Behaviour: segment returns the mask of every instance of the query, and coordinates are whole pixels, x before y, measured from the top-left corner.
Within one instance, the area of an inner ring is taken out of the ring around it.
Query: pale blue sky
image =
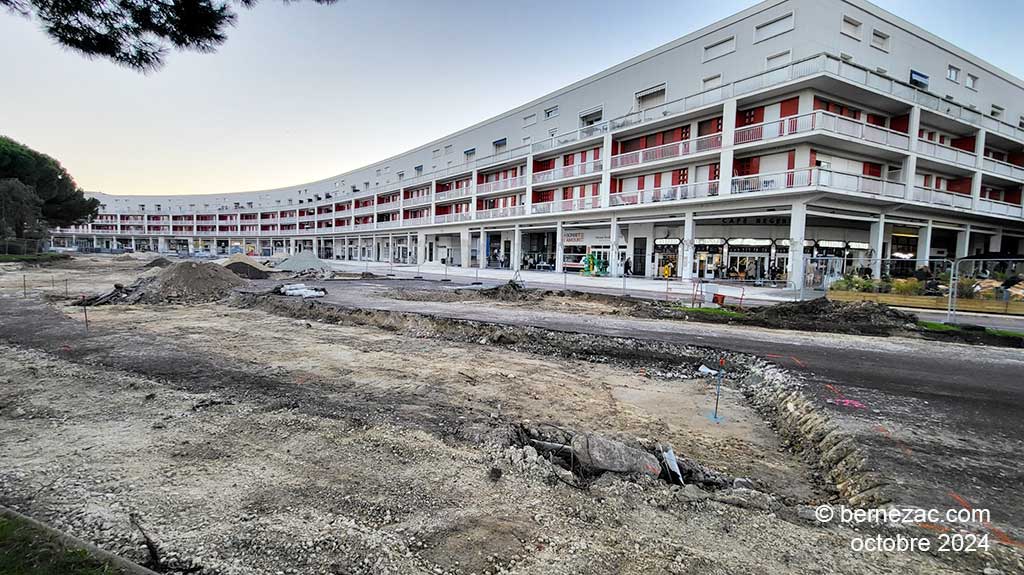
[[[145,76],[100,60],[89,60],[56,47],[32,22],[0,11],[0,132],[60,159],[86,190],[123,194],[218,193],[288,186],[327,177],[396,154],[514,107],[753,5],[753,0],[691,0],[632,2],[529,0],[501,2],[497,0],[345,0],[333,6],[266,0],[250,12],[243,9],[227,43],[214,54],[170,53],[163,69]],[[1019,44],[1024,3],[1012,0],[879,0],[875,3],[1022,78]]]

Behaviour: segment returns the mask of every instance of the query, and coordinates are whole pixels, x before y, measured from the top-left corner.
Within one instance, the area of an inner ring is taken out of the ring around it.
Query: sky
[[[173,194],[238,192],[295,185],[336,175],[407,150],[503,112],[756,4],[753,0],[647,0],[643,3],[584,0],[343,0],[333,5],[265,0],[250,11],[239,7],[239,18],[226,43],[214,54],[171,52],[161,70],[142,74],[60,48],[39,30],[39,23],[0,10],[0,132],[60,160],[83,189],[116,194]],[[876,4],[1024,79],[1024,61],[1018,57],[1022,0],[875,0]]]

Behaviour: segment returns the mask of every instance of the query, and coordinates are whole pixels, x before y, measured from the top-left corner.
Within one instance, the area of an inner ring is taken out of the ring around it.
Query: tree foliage
[[[6,137],[0,135],[0,217],[3,221],[3,235],[12,233],[21,238],[29,231],[47,226],[69,226],[95,216],[99,206],[98,200],[86,198],[71,176],[57,160]]]
[[[211,53],[226,40],[226,29],[236,22],[236,14],[229,0],[0,0],[0,6],[27,17],[34,15],[42,24],[44,31],[59,43],[88,57],[102,57],[137,70],[145,71],[159,69],[169,48]],[[237,4],[250,9],[258,0],[237,0]],[[319,4],[331,4],[336,0],[313,0]]]

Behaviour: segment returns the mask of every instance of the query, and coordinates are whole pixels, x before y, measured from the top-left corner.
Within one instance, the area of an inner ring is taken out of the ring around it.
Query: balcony
[[[525,187],[526,183],[525,176],[521,175],[516,177],[477,184],[477,194],[479,195],[522,187]]]
[[[515,206],[482,210],[478,210],[476,217],[478,219],[493,219],[509,217],[521,216],[525,214],[525,205],[518,205]]]
[[[425,205],[431,203],[431,197],[428,193],[427,195],[418,196],[410,198],[406,198],[403,202],[403,205],[407,207]]]
[[[989,213],[997,215],[1002,215],[1019,219],[1024,217],[1024,210],[1021,205],[999,201],[986,199],[979,199],[977,207],[978,211]]]
[[[426,225],[430,223],[430,219],[428,215],[415,218],[408,218],[403,221],[402,226],[405,227],[411,226]]]
[[[372,205],[356,208],[352,211],[352,215],[358,216],[359,215],[363,215],[372,214],[374,211],[374,206]]]
[[[588,162],[559,167],[553,169],[535,173],[531,176],[534,184],[551,182],[556,181],[589,175],[601,172],[603,164],[602,160],[595,160]]]
[[[443,191],[436,192],[435,197],[438,202],[468,197],[473,195],[473,186],[468,186],[470,187],[459,188]]]
[[[590,197],[557,200],[548,202],[531,204],[531,214],[546,214],[579,211],[600,208],[600,196],[589,196]]]
[[[905,183],[886,180],[874,177],[814,168],[808,169],[792,170],[733,178],[731,188],[732,194],[743,194],[784,190],[793,188],[818,187],[847,192],[862,193],[892,198],[904,198],[906,191]]]
[[[604,135],[610,131],[610,123],[606,121],[586,126],[565,134],[559,134],[547,139],[532,144],[532,152],[536,153],[557,148],[580,141]]]
[[[386,220],[382,221],[377,221],[377,229],[389,229],[396,228],[400,226],[401,222],[400,220]]]
[[[472,212],[457,212],[459,213],[439,214],[434,216],[434,223],[438,224],[465,221],[471,220]]]
[[[1020,180],[1024,180],[1024,168],[1010,163],[999,161],[985,156],[983,159],[983,169],[992,173]]]
[[[761,142],[795,134],[812,132],[817,130],[905,150],[909,149],[909,136],[905,134],[821,110],[735,129],[734,140],[736,145],[754,142]]]
[[[715,180],[653,189],[614,193],[610,195],[609,202],[612,207],[621,206],[657,203],[718,196],[719,182]]]
[[[374,230],[374,223],[358,223],[353,226],[353,230],[357,231]]]
[[[716,133],[694,139],[686,140],[612,156],[611,163],[611,169],[641,165],[668,159],[688,156],[720,149],[722,145],[722,133]]]
[[[954,193],[917,186],[911,188],[910,193],[907,198],[909,200],[923,202],[935,205],[947,207],[959,208],[968,210],[972,209],[973,201],[970,195]]]
[[[918,140],[916,148],[918,153],[924,156],[938,159],[972,168],[976,165],[976,154],[941,144],[925,140]]]

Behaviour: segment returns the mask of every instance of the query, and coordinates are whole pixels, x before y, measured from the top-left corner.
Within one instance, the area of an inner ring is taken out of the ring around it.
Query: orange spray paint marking
[[[794,356],[790,356],[793,361],[799,366],[805,369],[806,365],[806,364],[796,357]]]
[[[842,393],[834,386],[831,384],[825,384],[825,387],[831,391],[836,395],[841,398],[844,397]]]
[[[1024,548],[1024,543],[1014,540],[1005,532],[995,527],[988,521],[983,521],[982,524],[998,541],[1008,545]],[[969,510],[973,510],[973,508],[966,499],[951,491],[948,494],[963,507]]]

